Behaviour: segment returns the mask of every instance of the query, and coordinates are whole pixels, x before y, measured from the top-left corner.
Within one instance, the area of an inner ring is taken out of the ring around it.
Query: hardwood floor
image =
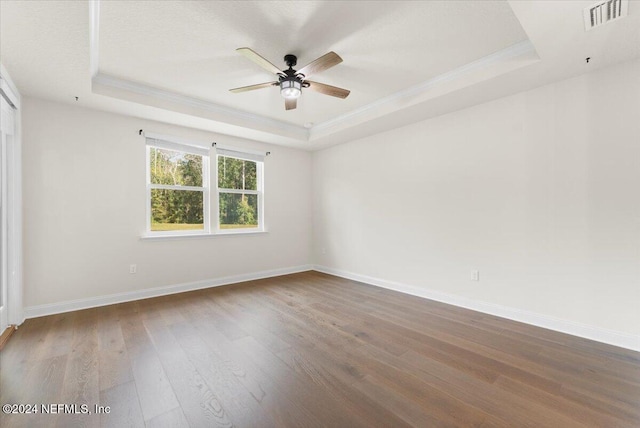
[[[19,328],[0,355],[0,402],[29,404],[40,403],[82,404],[110,406],[110,413],[1,415],[1,427],[59,426],[240,427],[400,427],[404,426],[551,427],[640,427],[640,354],[626,350],[314,272],[305,273],[28,320]]]

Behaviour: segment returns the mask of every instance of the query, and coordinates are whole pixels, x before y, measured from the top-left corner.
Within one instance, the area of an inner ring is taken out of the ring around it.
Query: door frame
[[[12,124],[10,132],[12,136],[15,129],[14,120],[15,112],[13,108],[5,101],[4,97],[0,97],[0,196],[0,301],[2,302],[0,308],[0,333],[3,333],[9,325],[8,318],[8,274],[7,276],[8,260],[7,219],[7,214],[6,197],[7,193],[6,182],[6,148],[9,143],[8,140],[10,138],[2,124],[5,120],[4,116],[7,112],[11,114],[12,118],[5,121]]]
[[[20,94],[4,66],[0,62],[0,94],[14,109],[14,131],[12,137],[7,139],[6,152],[6,198],[4,202],[6,206],[7,244],[7,314],[8,324],[18,326],[24,322],[23,291],[23,256],[22,245],[23,239],[22,216],[22,156],[21,99]]]

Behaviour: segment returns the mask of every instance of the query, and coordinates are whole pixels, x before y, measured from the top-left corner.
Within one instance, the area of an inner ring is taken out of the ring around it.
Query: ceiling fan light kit
[[[301,94],[302,83],[295,79],[291,79],[287,78],[280,82],[280,88],[281,88],[280,92],[283,98],[290,99],[292,98],[295,99],[299,98]]]
[[[281,95],[285,100],[285,110],[291,110],[297,108],[297,99],[301,96],[302,88],[308,88],[317,92],[344,99],[349,95],[350,91],[345,89],[306,80],[309,75],[320,72],[339,64],[343,60],[336,53],[330,52],[313,61],[297,71],[293,68],[297,63],[297,57],[291,54],[285,55],[284,60],[289,68],[284,70],[280,70],[273,64],[249,48],[238,48],[237,51],[266,70],[278,76],[278,81],[265,83],[230,89],[231,92],[235,93],[244,92],[271,86],[279,86]]]

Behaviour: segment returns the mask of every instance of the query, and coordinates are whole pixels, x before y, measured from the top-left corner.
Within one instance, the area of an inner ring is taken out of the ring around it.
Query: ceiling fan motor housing
[[[297,58],[295,55],[291,54],[287,54],[284,58],[285,63],[291,68],[297,65]]]

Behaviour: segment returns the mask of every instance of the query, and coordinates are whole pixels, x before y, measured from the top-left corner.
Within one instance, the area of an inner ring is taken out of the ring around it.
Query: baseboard
[[[596,327],[533,312],[475,300],[423,288],[367,276],[318,265],[314,265],[313,270],[324,273],[412,295],[453,305],[544,328],[600,342],[640,352],[640,336]]]
[[[155,297],[208,288],[284,275],[312,270],[312,265],[303,265],[293,267],[283,268],[206,280],[145,289],[90,298],[26,307],[24,313],[26,319],[103,306]]]
[[[445,303],[552,330],[640,352],[640,336],[605,329],[533,312],[475,300],[423,288],[318,265],[303,265],[293,267],[270,270],[206,280],[153,288],[90,298],[26,307],[24,313],[26,319],[143,299],[214,287],[290,274],[312,270],[420,297]]]

